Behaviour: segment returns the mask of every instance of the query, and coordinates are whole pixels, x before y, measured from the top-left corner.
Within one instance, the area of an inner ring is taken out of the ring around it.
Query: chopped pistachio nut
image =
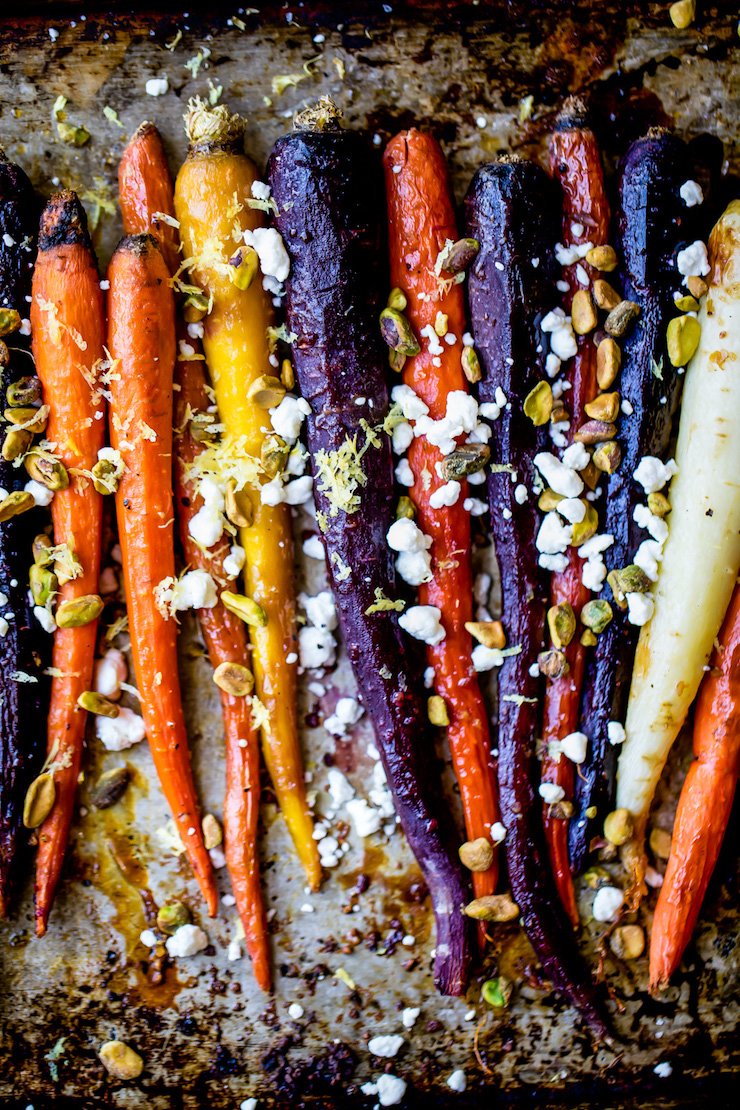
[[[663,860],[667,860],[670,855],[672,838],[669,832],[656,826],[651,829],[649,839],[650,850],[656,858]]]
[[[0,501],[0,524],[19,514],[29,510],[35,506],[35,500],[32,494],[24,491],[14,491],[5,498]]]
[[[387,307],[395,310],[402,313],[407,307],[407,298],[403,290],[398,287],[394,287],[389,294],[387,302]]]
[[[538,499],[538,506],[541,511],[548,512],[555,510],[560,502],[564,499],[564,495],[557,493],[548,487],[540,495]]]
[[[688,315],[683,315],[670,320],[667,330],[667,349],[670,362],[675,367],[682,367],[686,365],[697,349],[701,335],[701,326],[695,317]]]
[[[157,925],[161,932],[172,935],[182,926],[190,923],[191,917],[188,907],[182,903],[177,901],[164,904],[158,911],[157,916]]]
[[[216,422],[215,414],[206,412],[194,412],[189,423],[189,433],[192,439],[197,443],[212,444],[217,441],[217,435],[214,429]]]
[[[427,700],[427,710],[428,718],[431,724],[437,727],[445,727],[449,725],[450,721],[448,710],[444,698],[438,695],[432,695]]]
[[[409,519],[414,519],[416,512],[415,507],[411,499],[405,495],[401,495],[399,498],[396,509],[396,519],[406,518]]]
[[[45,607],[58,590],[58,581],[56,575],[47,567],[34,563],[29,570],[29,585],[35,605]]]
[[[8,408],[4,411],[4,419],[15,426],[22,426],[22,429],[35,435],[44,432],[47,425],[50,409],[48,405],[42,405],[38,408],[29,406]]]
[[[210,850],[219,846],[223,841],[223,831],[219,822],[213,814],[205,814],[202,820],[202,827],[204,842],[206,849]]]
[[[687,286],[691,295],[698,299],[700,299],[708,293],[708,284],[701,276],[689,276],[687,279]]]
[[[295,374],[293,364],[289,358],[284,358],[281,363],[281,367],[280,378],[282,383],[288,391],[292,390],[295,385]]]
[[[103,602],[99,595],[89,594],[66,600],[59,605],[56,612],[56,623],[61,628],[82,627],[92,622],[98,618],[103,608]]]
[[[230,270],[229,275],[232,284],[242,291],[247,290],[251,284],[259,270],[259,258],[255,248],[248,246],[244,246],[239,249],[229,261]]]
[[[253,522],[253,510],[251,501],[246,491],[236,491],[236,484],[232,478],[227,485],[225,496],[225,513],[229,521],[237,527],[243,528],[250,527]]]
[[[44,533],[39,533],[34,539],[32,545],[32,554],[35,564],[46,567],[53,557],[52,550],[53,546],[50,537]]]
[[[84,710],[95,715],[113,719],[119,716],[119,706],[108,698],[94,691],[85,691],[78,696],[77,705]]]
[[[523,407],[524,413],[532,422],[536,426],[541,426],[548,423],[553,407],[553,398],[552,389],[548,381],[540,381],[529,393],[525,399]]]
[[[444,337],[448,331],[448,315],[439,311],[438,311],[435,318],[434,326],[434,330],[438,337]]]
[[[6,397],[8,405],[22,407],[34,405],[40,402],[42,397],[42,386],[39,378],[35,376],[25,376],[8,385]]]
[[[58,136],[65,143],[77,147],[82,147],[88,142],[91,136],[88,130],[83,126],[74,125],[62,120],[57,120],[56,125]]]
[[[594,329],[598,321],[595,307],[590,292],[586,289],[580,289],[575,292],[572,300],[571,315],[573,330],[577,335],[586,335]]]
[[[94,489],[102,496],[111,495],[117,491],[120,479],[122,468],[110,459],[101,459],[96,462],[91,470]]]
[[[6,461],[11,462],[24,456],[31,446],[33,439],[33,434],[28,430],[11,427],[7,432],[4,439],[2,447],[2,456]]]
[[[481,443],[466,443],[460,445],[448,455],[444,459],[441,467],[443,475],[446,480],[457,480],[471,474],[476,473],[483,469],[489,461],[491,453],[487,444]]]
[[[252,672],[245,666],[237,662],[224,661],[216,667],[213,674],[213,681],[220,689],[234,697],[244,697],[250,694],[254,687],[254,678]]]
[[[23,824],[26,828],[33,829],[38,828],[45,820],[53,808],[56,797],[56,788],[52,772],[44,772],[32,781],[25,796],[23,810]]]
[[[491,621],[471,621],[465,623],[465,628],[477,642],[488,648],[502,650],[506,645],[506,638],[502,623],[496,619]]]
[[[631,813],[626,808],[619,808],[608,814],[604,821],[604,837],[612,844],[618,847],[623,845],[632,837],[634,830],[634,824]]]
[[[619,414],[620,408],[620,397],[618,392],[605,392],[600,394],[591,401],[584,404],[584,411],[591,418],[599,421],[612,422],[616,420]]]
[[[138,1078],[143,1070],[144,1062],[141,1056],[124,1042],[113,1040],[104,1043],[99,1050],[99,1058],[108,1072],[116,1078],[124,1081]]]
[[[648,494],[647,501],[649,510],[656,516],[663,518],[671,511],[671,506],[669,501],[665,494],[660,491],[656,491]]]
[[[622,298],[609,282],[603,279],[596,279],[593,283],[593,297],[596,304],[599,308],[608,312],[615,308],[620,302]]]
[[[677,298],[674,303],[676,308],[682,313],[695,311],[693,312],[699,311],[699,303],[692,295],[685,295]]]
[[[69,476],[62,462],[51,455],[37,448],[25,455],[23,462],[29,477],[55,492],[65,489],[69,486]]]
[[[280,404],[286,394],[286,390],[280,378],[270,375],[262,375],[251,384],[247,392],[248,399],[264,410],[273,408]]]
[[[596,446],[592,458],[594,466],[601,472],[608,474],[614,473],[618,468],[621,462],[622,456],[622,451],[620,445],[615,441],[607,441]]]
[[[597,420],[589,420],[580,426],[574,435],[574,439],[579,442],[589,445],[593,445],[600,442],[614,439],[616,435],[616,424],[612,422]]]
[[[0,308],[0,336],[5,336],[13,333],[19,329],[21,325],[21,317],[17,310],[5,307]]]
[[[645,934],[643,928],[636,924],[629,924],[616,927],[609,936],[609,944],[614,955],[621,959],[628,960],[638,959],[643,953],[645,949]]]
[[[634,302],[627,300],[622,300],[607,316],[604,327],[608,335],[619,338],[625,335],[634,321],[640,314],[640,306]]]
[[[118,802],[129,785],[131,774],[127,767],[123,766],[104,772],[90,792],[90,802],[97,809],[109,808]]]
[[[565,654],[562,650],[555,649],[551,649],[538,654],[537,661],[538,666],[541,673],[552,679],[557,679],[568,673],[569,667]]]
[[[576,548],[579,547],[597,533],[598,527],[598,515],[593,505],[587,502],[585,514],[583,520],[572,525],[572,530],[571,545]]]
[[[597,349],[597,382],[600,389],[608,389],[615,381],[621,367],[621,349],[614,339],[610,337],[605,337],[599,343]]]
[[[596,634],[602,633],[606,628],[613,618],[613,611],[609,602],[601,599],[595,599],[587,602],[583,607],[580,614],[582,624]]]
[[[669,14],[672,24],[678,29],[684,30],[691,26],[695,19],[696,13],[696,4],[695,0],[677,0],[669,6]]]
[[[397,373],[400,373],[403,369],[407,360],[407,356],[399,352],[393,350],[389,350],[388,357],[389,365],[392,370]]]
[[[483,872],[488,870],[493,863],[494,853],[491,841],[483,836],[474,840],[463,843],[459,849],[459,858],[464,867],[473,872]]]
[[[519,917],[519,908],[508,893],[485,895],[472,901],[465,906],[463,912],[468,916],[476,920],[498,922],[507,922],[512,921]]]
[[[572,640],[576,630],[576,618],[572,606],[567,602],[550,607],[547,614],[547,622],[553,644],[558,650],[567,646]]]
[[[461,362],[464,375],[467,381],[474,384],[480,381],[482,376],[482,370],[478,354],[472,346],[464,346],[462,351]]]
[[[608,245],[599,245],[590,249],[586,255],[586,261],[597,270],[604,272],[611,272],[616,269],[618,262],[618,258],[615,249]]]
[[[626,593],[646,593],[650,591],[652,584],[650,580],[641,568],[636,565],[632,564],[622,568],[611,571],[607,576],[607,581],[612,590],[616,603],[623,609],[627,609]]]
[[[505,1009],[509,1004],[513,990],[513,985],[511,981],[504,976],[500,976],[485,981],[482,986],[481,991],[481,997],[486,1003],[496,1009]]]
[[[417,355],[421,350],[420,345],[407,318],[396,309],[386,308],[380,313],[380,324],[382,337],[387,346],[394,352],[410,357]]]
[[[480,245],[478,241],[472,238],[463,238],[444,248],[438,261],[442,271],[448,274],[456,275],[465,271],[474,260],[480,249]]]
[[[222,591],[221,600],[227,609],[252,627],[264,627],[267,623],[267,615],[262,607],[251,598],[228,591]]]
[[[596,645],[597,641],[597,637],[590,629],[586,629],[582,634],[580,638],[581,645],[588,648]]]
[[[287,464],[290,453],[290,447],[279,435],[272,433],[265,436],[260,449],[260,461],[265,474],[271,479],[283,472]]]

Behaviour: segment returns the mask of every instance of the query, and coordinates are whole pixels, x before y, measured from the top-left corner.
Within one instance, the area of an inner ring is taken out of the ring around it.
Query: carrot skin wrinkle
[[[376,424],[389,409],[378,318],[382,303],[382,177],[372,152],[358,133],[297,131],[277,141],[267,169],[279,212],[276,223],[292,259],[287,298],[287,326],[298,335],[292,349],[301,392],[313,410],[307,419],[309,448],[315,460],[318,451],[332,452],[354,436],[359,448],[367,438],[360,419]],[[360,510],[349,513],[332,504],[319,479],[316,484],[317,507],[325,518],[324,544],[344,642],[368,713],[372,720],[385,772],[406,837],[420,865],[430,891],[437,927],[435,982],[444,994],[461,994],[466,986],[471,955],[471,929],[460,909],[468,897],[461,869],[440,828],[441,815],[434,811],[421,757],[432,747],[420,672],[392,611],[365,615],[379,588],[389,597],[397,597],[395,570],[385,535],[394,518],[393,465],[389,438],[381,433],[379,447],[370,446],[361,461],[365,484],[359,485]]]
[[[487,476],[491,523],[502,582],[502,618],[510,645],[522,646],[520,653],[506,658],[498,673],[499,729],[498,733],[500,806],[506,834],[505,849],[513,899],[519,907],[523,925],[547,976],[580,1012],[597,1038],[607,1041],[608,1033],[589,974],[578,953],[571,923],[564,910],[549,865],[537,789],[540,773],[535,741],[539,731],[540,680],[529,672],[543,644],[547,578],[538,565],[535,541],[539,525],[538,507],[532,494],[521,506],[515,498],[512,474],[506,469]],[[475,175],[465,199],[466,233],[480,242],[480,251],[468,274],[468,292],[473,333],[484,373],[478,389],[481,402],[495,401],[496,387],[502,388],[511,404],[492,425],[492,463],[514,468],[518,482],[531,490],[535,479],[534,455],[547,447],[547,434],[524,416],[522,402],[543,374],[547,343],[539,322],[555,302],[553,246],[558,233],[559,198],[556,187],[537,164],[512,158],[483,166]]]
[[[28,787],[42,766],[49,683],[44,671],[51,658],[51,638],[40,629],[28,599],[28,578],[32,537],[48,523],[47,510],[33,509],[0,523],[0,594],[6,599],[0,607],[0,614],[7,622],[7,630],[0,638],[0,920],[5,917],[27,858],[26,836],[22,824],[23,803]],[[30,182],[21,168],[7,160],[0,150],[0,306],[17,310],[21,318],[27,316],[38,225],[38,205]],[[7,407],[7,387],[30,372],[30,340],[17,331],[4,337],[9,353],[9,363],[0,369],[0,413]],[[10,493],[22,490],[27,480],[26,471],[0,456],[0,487]],[[33,677],[31,682],[18,681],[14,676],[21,672]],[[9,425],[0,425],[0,445],[4,441]]]
[[[109,268],[109,350],[118,363],[120,377],[111,381],[111,442],[121,453],[127,467],[115,496],[134,664],[147,735],[158,777],[211,916],[216,914],[218,898],[210,857],[204,845],[182,707],[177,666],[177,624],[158,610],[154,592],[156,585],[175,574],[173,528],[172,473],[172,387],[175,358],[174,301],[167,268],[155,239],[147,235],[125,237],[115,252]]]
[[[689,769],[680,796],[673,830],[670,856],[654,914],[650,947],[650,990],[657,990],[665,986],[676,969],[694,930],[730,818],[740,766],[740,586],[736,586],[707,674],[700,689],[695,708],[693,742],[695,760]]]
[[[563,199],[561,242],[566,246],[587,241],[599,245],[608,243],[610,215],[598,145],[582,111],[571,116],[567,103],[550,140],[550,173],[561,185]],[[576,636],[564,650],[569,671],[560,677],[546,680],[543,711],[543,747],[542,780],[561,785],[568,800],[572,799],[575,779],[574,764],[562,755],[557,759],[548,756],[549,744],[561,740],[579,728],[580,697],[587,651]],[[577,337],[578,351],[567,366],[566,377],[571,387],[567,394],[572,434],[587,418],[583,408],[598,392],[596,373],[596,348],[591,335]],[[574,926],[578,926],[579,918],[571,872],[568,845],[568,821],[554,814],[551,807],[543,805],[543,820],[554,877],[563,904]],[[564,571],[551,574],[550,605],[570,604],[577,616],[592,594],[582,581],[583,562],[575,548],[568,548],[568,564]],[[573,294],[580,286],[574,264],[565,268],[562,277],[569,283],[562,308],[570,315]],[[581,264],[593,279],[595,273],[584,259]],[[573,224],[582,226],[582,234],[575,236]]]
[[[490,828],[499,818],[496,780],[486,708],[471,658],[472,640],[464,625],[473,619],[473,595],[470,518],[463,505],[468,489],[464,481],[456,504],[433,510],[428,498],[445,480],[439,477],[435,465],[444,459],[440,451],[421,436],[413,441],[407,456],[416,482],[409,492],[417,508],[417,524],[432,540],[432,581],[419,587],[419,604],[439,607],[446,635],[441,644],[427,647],[427,663],[435,669],[435,691],[444,698],[450,718],[447,735],[460,791],[467,839],[490,838]],[[427,348],[406,362],[402,378],[428,405],[431,418],[440,419],[445,415],[448,392],[469,390],[461,365],[462,335],[466,329],[464,295],[461,284],[455,284],[440,297],[434,265],[447,240],[457,241],[458,236],[445,159],[435,138],[414,129],[397,135],[386,147],[384,158],[389,220],[390,286],[403,288],[408,302],[405,312],[417,336],[442,313],[447,316],[448,332],[458,340],[454,345],[444,344],[437,368]],[[489,869],[471,874],[475,897],[495,892],[498,868],[497,852]],[[433,475],[427,489],[422,474]]]
[[[90,472],[105,441],[104,400],[90,383],[95,377],[95,365],[104,355],[105,322],[103,298],[96,261],[89,238],[84,210],[74,192],[53,195],[42,215],[30,313],[36,368],[50,412],[45,436],[57,446],[57,455],[69,473],[76,468]],[[56,673],[52,680],[47,732],[47,751],[54,759],[55,803],[38,832],[35,894],[36,934],[44,935],[69,837],[82,758],[87,713],[77,706],[78,696],[91,688],[97,631],[97,620],[78,628],[58,628],[54,634],[53,663]],[[60,586],[56,604],[98,592],[101,556],[103,499],[87,478],[71,476],[69,487],[56,493],[51,504],[54,544],[67,544],[80,562],[81,575]]]
[[[617,438],[623,454],[620,467],[606,480],[602,531],[615,539],[603,555],[608,571],[630,564],[640,543],[649,535],[632,520],[635,505],[646,500],[641,488],[632,477],[643,455],[666,456],[681,379],[665,353],[666,324],[675,313],[673,291],[681,284],[674,257],[678,246],[697,237],[695,209],[685,207],[679,191],[688,174],[689,156],[684,142],[665,131],[636,141],[629,149],[621,166],[618,250],[621,257],[621,295],[640,304],[641,314],[624,342],[619,383],[620,396],[631,405],[633,413],[619,417]],[[588,656],[581,708],[582,729],[589,739],[587,757],[576,780],[575,811],[568,830],[572,870],[577,874],[585,865],[592,838],[600,832],[613,799],[617,751],[608,739],[608,722],[623,720],[639,629],[629,622],[606,585],[601,596],[612,602],[613,618]],[[596,807],[596,818],[586,817],[589,808]]]

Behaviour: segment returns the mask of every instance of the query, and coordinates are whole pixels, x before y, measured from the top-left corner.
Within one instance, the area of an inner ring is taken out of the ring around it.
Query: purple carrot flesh
[[[308,439],[316,476],[316,501],[342,633],[367,712],[372,719],[384,768],[402,826],[429,887],[436,919],[435,983],[444,994],[461,994],[466,987],[471,953],[471,929],[461,910],[468,897],[461,869],[443,835],[424,779],[433,744],[418,665],[405,642],[394,611],[366,612],[381,593],[392,600],[398,596],[393,558],[385,536],[394,518],[393,467],[389,435],[371,433],[374,442],[368,443],[368,428],[382,422],[389,405],[378,317],[383,304],[380,291],[387,283],[382,252],[383,184],[380,165],[360,134],[339,130],[330,114],[317,121],[328,126],[316,131],[312,121],[278,141],[269,162],[269,177],[279,214],[275,220],[291,258],[291,272],[287,282],[287,326],[297,337],[292,348],[300,390],[313,409],[308,419]]]
[[[51,641],[35,619],[27,593],[33,536],[47,523],[40,510],[33,509],[33,496],[23,493],[28,477],[24,468],[13,466],[13,450],[7,437],[14,424],[3,418],[0,424],[0,650],[0,920],[5,916],[20,864],[24,799],[29,786],[39,770],[43,757],[48,684],[42,673],[49,657]],[[7,160],[0,149],[0,413],[41,401],[41,389],[34,375],[29,338],[20,331],[22,317],[28,317],[32,270],[36,252],[38,209],[31,184],[22,169]]]
[[[572,927],[559,898],[548,858],[537,786],[541,776],[535,747],[540,725],[541,680],[530,672],[543,643],[548,577],[538,564],[536,538],[540,521],[534,492],[534,455],[548,447],[548,433],[523,414],[523,400],[545,375],[544,364],[548,344],[539,323],[555,303],[553,247],[559,231],[560,203],[556,186],[537,164],[512,157],[482,167],[474,177],[465,200],[466,232],[481,245],[469,274],[468,289],[473,332],[482,367],[479,402],[496,403],[497,388],[503,390],[510,404],[491,425],[492,470],[488,478],[491,524],[502,581],[502,619],[509,644],[521,650],[507,657],[499,671],[499,780],[502,821],[506,829],[505,850],[513,897],[520,910],[523,925],[548,978],[582,1014],[596,1037],[609,1038],[589,974],[578,954]],[[514,492],[520,483],[526,486],[530,495],[520,503]]]
[[[643,456],[666,456],[681,379],[666,354],[666,333],[669,320],[676,314],[673,294],[682,284],[676,265],[676,249],[695,237],[691,214],[680,195],[680,187],[690,175],[690,158],[686,145],[671,133],[657,130],[630,145],[620,171],[618,244],[623,298],[639,305],[640,315],[623,343],[621,373],[614,387],[634,411],[619,418],[617,436],[621,451],[621,464],[607,480],[601,532],[614,538],[604,557],[608,572],[631,565],[640,543],[650,535],[633,520],[635,506],[647,498],[633,474]],[[612,604],[613,618],[599,638],[586,663],[580,726],[589,739],[587,757],[576,778],[575,811],[569,827],[570,864],[576,874],[584,867],[593,837],[601,832],[613,798],[617,750],[609,740],[608,723],[623,721],[631,672],[639,630],[615,602],[609,585],[602,596]]]

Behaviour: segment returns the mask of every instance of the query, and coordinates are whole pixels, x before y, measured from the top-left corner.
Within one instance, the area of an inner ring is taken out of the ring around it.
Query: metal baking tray
[[[310,896],[267,786],[263,808],[263,879],[271,915],[276,988],[270,999],[255,989],[247,958],[229,962],[227,946],[239,933],[234,909],[222,903],[217,920],[205,921],[193,881],[166,841],[167,814],[144,744],[124,754],[135,775],[123,803],[103,812],[88,807],[88,790],[101,770],[123,762],[90,739],[67,866],[47,937],[33,938],[31,891],[24,890],[12,920],[0,926],[0,1104],[6,1107],[116,1107],[128,1110],[230,1110],[252,1096],[260,1106],[371,1106],[358,1088],[384,1069],[365,1047],[372,1034],[403,1032],[400,1011],[407,1005],[422,1011],[390,1069],[408,1082],[407,1105],[473,1107],[484,1098],[489,1105],[600,1106],[728,1104],[736,1066],[737,936],[732,860],[723,856],[681,971],[659,1001],[647,993],[646,960],[619,964],[591,925],[584,928],[584,945],[594,966],[601,963],[612,991],[619,1050],[595,1052],[573,1015],[538,978],[529,946],[517,926],[500,927],[483,979],[497,969],[517,982],[510,1010],[499,1018],[481,1001],[478,981],[460,1001],[436,996],[430,974],[430,914],[413,860],[399,831],[361,841],[340,824],[348,849],[317,895]],[[459,200],[476,166],[502,150],[537,155],[562,97],[580,89],[589,94],[608,166],[649,124],[670,122],[686,137],[712,136],[724,143],[729,175],[738,168],[733,126],[737,120],[736,13],[731,3],[702,3],[697,26],[677,32],[668,21],[668,4],[583,0],[577,3],[312,3],[208,5],[209,12],[93,10],[90,4],[47,5],[0,17],[0,142],[45,195],[58,183],[78,189],[90,213],[102,269],[121,231],[114,198],[117,162],[127,138],[145,117],[157,121],[175,169],[186,152],[181,119],[188,97],[223,85],[223,100],[247,117],[247,149],[262,162],[298,107],[326,92],[334,96],[352,126],[367,127],[380,143],[411,122],[435,130],[449,156]],[[355,689],[343,658],[319,695],[300,684],[307,771],[318,815],[327,811],[327,765],[337,764],[363,796],[373,768],[366,721],[345,741],[335,741],[320,725],[340,695]],[[206,808],[219,814],[223,775],[220,715],[195,622],[183,622],[182,669],[197,777]],[[205,953],[163,968],[151,965],[138,935],[146,925],[146,889],[160,902],[175,895],[189,902],[213,943]],[[134,1083],[112,1081],[96,1058],[101,1042],[113,1036],[132,1044],[145,1058],[145,1073]],[[653,821],[670,829],[673,801],[691,753],[685,742],[675,749]],[[90,130],[91,142],[77,150],[56,140],[51,108],[59,93],[68,97],[68,118]],[[299,588],[318,589],[322,574],[316,562],[298,565]],[[148,77],[167,75],[170,92],[154,100],[144,92]],[[466,1070],[467,1092],[453,1095],[445,1081],[458,1067]],[[280,96],[272,91],[273,76],[302,76]],[[312,526],[308,517],[295,518],[297,540]],[[116,109],[122,129],[103,115],[104,104]],[[653,1069],[668,1061],[673,1074],[663,1079]],[[298,1021],[287,1014],[292,1001],[304,1007]]]

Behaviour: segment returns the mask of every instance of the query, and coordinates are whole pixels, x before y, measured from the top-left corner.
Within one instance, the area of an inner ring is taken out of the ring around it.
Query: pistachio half
[[[494,854],[492,842],[483,836],[472,841],[467,841],[461,845],[458,852],[460,860],[464,867],[473,872],[483,872],[489,869],[493,861]]]
[[[0,524],[19,514],[29,510],[35,506],[35,499],[31,493],[24,491],[14,491],[0,502]]]
[[[391,308],[385,308],[380,315],[381,334],[384,341],[391,350],[408,357],[413,357],[420,352],[420,345],[407,318],[398,310]]]
[[[25,796],[23,810],[23,823],[26,828],[33,829],[40,826],[52,810],[56,797],[56,788],[53,776],[50,772],[44,772],[32,781]]]
[[[103,609],[103,602],[99,595],[89,594],[66,600],[58,606],[55,617],[57,625],[61,628],[69,628],[85,626],[98,618]]]
[[[252,627],[264,627],[267,623],[267,615],[262,607],[251,598],[229,591],[223,591],[220,597],[222,602],[228,610]]]
[[[548,381],[540,381],[529,393],[524,401],[523,407],[524,413],[532,422],[536,426],[542,426],[549,421],[553,408],[553,398],[552,389]]]
[[[68,488],[69,484],[69,477],[66,469],[60,460],[49,454],[37,448],[25,455],[23,462],[29,477],[55,492]]]
[[[443,475],[446,480],[456,480],[483,469],[489,461],[491,453],[489,446],[483,443],[466,443],[460,445],[448,455],[444,459],[441,467]]]
[[[90,713],[108,718],[114,719],[118,717],[120,711],[119,706],[108,698],[94,691],[85,691],[79,695],[77,702],[78,706]]]
[[[508,893],[485,895],[472,901],[465,906],[463,912],[468,916],[476,920],[498,922],[508,922],[517,919],[520,913],[519,908]]]
[[[254,687],[254,678],[251,671],[245,666],[237,662],[225,661],[216,667],[213,674],[213,681],[220,689],[234,697],[243,697],[249,695]]]

